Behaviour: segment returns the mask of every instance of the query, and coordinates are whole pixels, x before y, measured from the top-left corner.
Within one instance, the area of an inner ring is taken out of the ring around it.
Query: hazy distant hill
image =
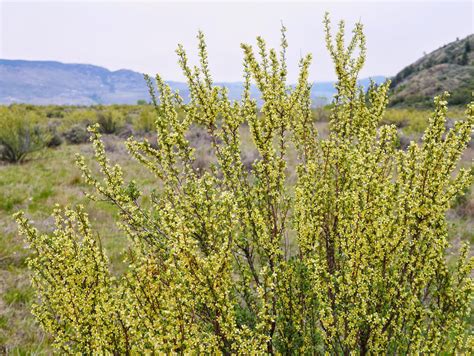
[[[140,99],[148,100],[149,96],[142,74],[129,70],[110,71],[102,67],[85,64],[68,64],[51,61],[0,60],[0,104],[22,103],[41,104],[59,104],[82,105],[105,104],[134,104]],[[318,105],[323,105],[329,102],[335,91],[333,82],[314,83],[312,90],[313,104]],[[242,91],[242,83],[215,83],[228,87],[230,99],[240,99]],[[183,97],[187,100],[189,93],[185,83],[177,82],[168,82],[174,91],[178,89]],[[375,82],[380,83],[384,81],[384,77],[378,76],[373,78]],[[368,86],[369,80],[365,79],[360,81],[364,88]],[[258,96],[257,89],[253,88],[254,97]]]
[[[127,70],[121,70],[113,72],[101,67],[82,64],[67,64],[49,61],[0,60],[0,102],[7,104],[17,102],[36,104],[64,104],[87,105],[101,103],[135,103],[139,99],[147,99],[147,97],[142,74]]]
[[[424,56],[414,63],[406,67],[392,79],[392,90],[391,105],[402,106],[420,106],[418,107],[430,106],[432,102],[432,98],[446,90],[452,94],[450,101],[451,104],[466,104],[472,100],[472,93],[474,89],[474,34],[463,39],[452,42]]]

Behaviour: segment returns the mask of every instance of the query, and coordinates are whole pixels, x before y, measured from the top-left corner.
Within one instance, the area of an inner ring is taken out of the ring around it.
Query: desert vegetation
[[[12,163],[22,162],[30,155],[48,145],[50,139],[46,128],[41,125],[42,117],[35,112],[26,110],[22,107],[14,107],[9,109],[3,108],[0,112],[0,159],[7,162]]]
[[[326,17],[326,39],[339,79],[333,104],[327,108],[312,109],[307,78],[311,55],[302,58],[297,86],[288,87],[285,57],[287,44],[283,27],[280,51],[266,48],[265,40],[257,38],[257,50],[243,44],[246,89],[240,102],[228,101],[225,89],[212,84],[203,34],[198,35],[200,68],[192,70],[183,47],[177,49],[179,62],[187,78],[192,100],[186,103],[159,78],[147,78],[153,104],[130,106],[60,107],[13,106],[1,108],[2,119],[0,146],[20,147],[21,159],[12,160],[5,156],[0,171],[0,283],[0,342],[7,353],[62,352],[98,353],[201,352],[231,354],[330,353],[448,353],[468,351],[471,347],[472,259],[468,245],[473,240],[474,210],[472,175],[474,107],[447,111],[448,94],[434,98],[434,110],[387,109],[389,82],[363,92],[357,88],[357,76],[365,61],[365,39],[361,24],[357,24],[348,45],[344,46],[344,22],[334,36]],[[250,83],[256,82],[264,102],[260,108],[249,94]],[[20,237],[12,215],[19,221]]]

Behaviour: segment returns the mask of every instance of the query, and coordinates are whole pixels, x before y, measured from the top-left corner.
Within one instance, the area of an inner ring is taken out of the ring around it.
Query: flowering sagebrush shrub
[[[473,347],[467,332],[466,318],[472,298],[471,264],[464,246],[455,267],[446,263],[447,229],[445,213],[454,199],[473,181],[468,170],[454,171],[474,126],[474,104],[469,105],[466,118],[446,133],[446,95],[434,99],[436,107],[420,145],[412,142],[406,151],[397,149],[396,126],[380,125],[387,102],[388,82],[365,92],[357,86],[357,76],[365,61],[365,40],[361,24],[356,24],[351,41],[345,47],[343,21],[334,40],[325,17],[327,43],[339,79],[330,121],[330,135],[320,140],[311,116],[310,85],[307,78],[311,55],[302,58],[297,86],[287,86],[285,56],[287,44],[283,28],[281,50],[267,49],[264,40],[258,37],[258,58],[251,46],[243,44],[245,87],[241,102],[230,102],[224,88],[214,86],[208,68],[207,53],[203,35],[199,34],[200,68],[191,68],[183,47],[177,49],[180,64],[188,80],[192,100],[187,104],[157,76],[158,99],[151,78],[147,79],[156,112],[157,143],[129,139],[126,144],[131,155],[157,176],[163,187],[152,195],[150,207],[142,205],[142,193],[135,181],[125,182],[120,166],[109,164],[97,125],[91,129],[96,158],[103,176],[95,177],[82,156],[76,159],[87,183],[96,188],[92,199],[106,199],[120,210],[119,224],[131,242],[127,273],[112,277],[99,237],[93,233],[83,208],[55,210],[56,228],[52,235],[40,234],[21,213],[17,217],[21,231],[35,252],[30,262],[38,300],[32,310],[43,327],[54,337],[56,347],[64,351],[87,353],[198,352],[232,354],[343,353],[435,353]],[[194,167],[195,153],[185,136],[193,125],[207,130],[217,162],[204,171]],[[242,163],[240,128],[247,124],[259,156],[249,168]],[[264,103],[260,109],[249,93],[252,80],[258,86]],[[296,180],[290,177],[288,151],[297,152]]]

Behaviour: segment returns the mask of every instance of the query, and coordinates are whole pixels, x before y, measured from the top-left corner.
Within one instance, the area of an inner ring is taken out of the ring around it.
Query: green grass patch
[[[14,287],[10,288],[4,293],[3,297],[4,301],[8,304],[29,304],[32,299],[34,295],[34,291],[32,287],[30,286],[25,286],[23,287]]]
[[[24,197],[18,195],[17,196],[15,192],[1,192],[0,195],[0,210],[2,210],[8,213],[12,212],[13,208],[18,205],[19,205],[24,201]]]

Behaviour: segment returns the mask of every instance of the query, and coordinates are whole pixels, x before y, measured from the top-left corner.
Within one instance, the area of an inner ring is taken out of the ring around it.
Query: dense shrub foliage
[[[40,150],[49,144],[51,138],[48,130],[44,127],[44,123],[40,115],[33,111],[29,111],[22,107],[18,106],[14,106],[10,108],[0,108],[0,160],[12,163],[22,162],[32,153]]]
[[[283,29],[280,52],[267,48],[263,39],[258,38],[258,58],[250,45],[242,45],[244,55],[245,89],[241,102],[230,102],[224,88],[214,86],[209,73],[205,41],[199,33],[200,69],[192,69],[181,45],[178,49],[179,62],[187,78],[192,100],[187,105],[157,76],[159,104],[150,77],[148,81],[156,113],[157,142],[127,140],[129,153],[155,174],[161,188],[144,198],[135,181],[125,182],[121,168],[108,162],[98,125],[91,129],[96,161],[103,175],[97,178],[82,156],[76,159],[86,181],[96,189],[92,199],[107,200],[119,209],[119,225],[129,238],[128,271],[118,277],[111,274],[107,256],[82,207],[55,210],[56,228],[52,234],[40,234],[21,213],[17,216],[21,231],[36,254],[29,260],[38,299],[33,311],[60,351],[88,353],[202,352],[231,354],[318,353],[402,354],[451,352],[469,347],[466,320],[472,295],[472,283],[469,277],[472,266],[465,245],[455,266],[448,266],[444,255],[448,245],[445,212],[460,193],[472,183],[470,170],[454,171],[474,126],[474,105],[468,106],[467,117],[446,133],[446,95],[435,99],[435,108],[420,144],[412,142],[405,151],[397,149],[397,127],[380,124],[387,101],[388,84],[372,87],[367,94],[357,87],[357,76],[365,61],[365,40],[360,23],[346,48],[342,22],[334,40],[326,17],[327,46],[334,61],[339,80],[330,119],[329,137],[320,139],[311,113],[308,71],[312,56],[301,58],[299,79],[295,88],[286,84],[287,70],[285,60],[287,44]],[[195,165],[195,152],[186,137],[193,125],[207,131],[217,161],[207,170]],[[257,153],[252,165],[242,163],[240,128],[248,125]],[[250,82],[255,81],[264,100],[261,109],[250,96]],[[288,171],[288,158],[291,153],[298,157],[296,173]]]
[[[100,129],[102,133],[108,134],[112,134],[117,132],[120,127],[122,127],[124,120],[124,118],[121,112],[114,110],[105,110],[97,112],[97,120]]]
[[[156,113],[152,107],[148,108],[149,107],[145,107],[140,113],[135,123],[135,128],[139,131],[141,131],[147,133],[153,131],[155,127]]]
[[[78,124],[74,125],[64,132],[64,134],[66,141],[70,144],[79,144],[84,143],[89,141],[89,137],[87,129],[84,125],[83,125]]]

